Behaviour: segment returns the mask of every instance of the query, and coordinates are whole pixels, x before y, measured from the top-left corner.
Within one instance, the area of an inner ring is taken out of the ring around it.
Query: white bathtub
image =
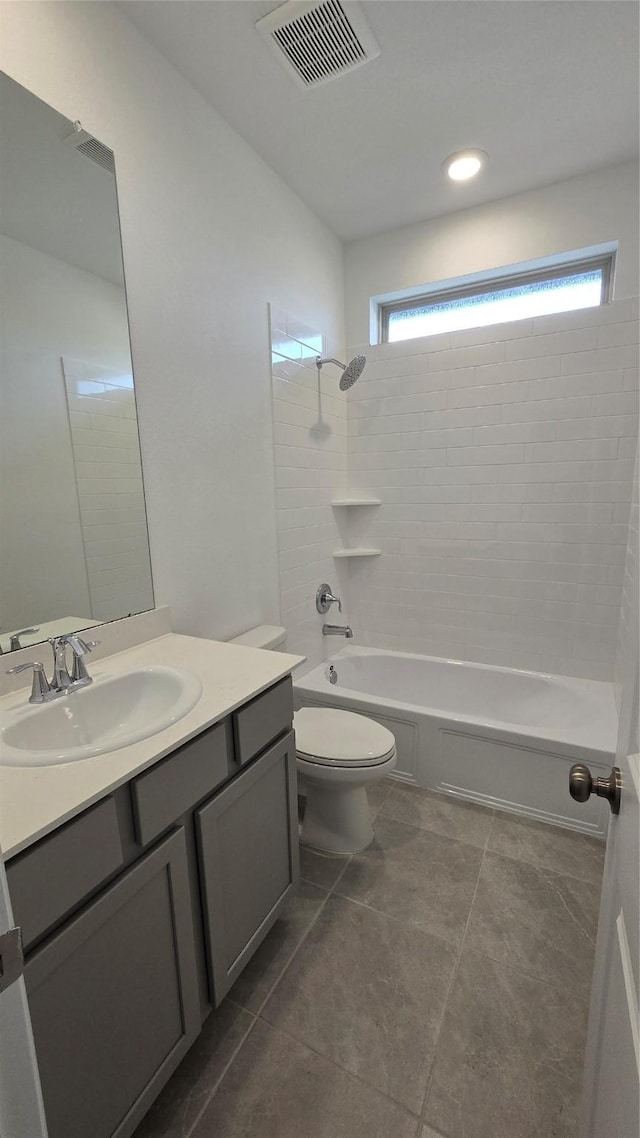
[[[491,806],[604,837],[608,821],[609,805],[593,796],[585,805],[575,803],[568,792],[568,773],[572,762],[586,762],[594,775],[608,773],[615,755],[617,726],[614,692],[612,684],[353,646],[348,646],[326,663],[294,680],[296,706],[331,705],[365,713],[389,728],[397,738],[398,764],[394,777]],[[331,664],[338,678],[335,684],[328,682]]]

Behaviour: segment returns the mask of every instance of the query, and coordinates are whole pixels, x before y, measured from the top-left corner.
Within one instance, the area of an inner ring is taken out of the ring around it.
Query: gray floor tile
[[[349,860],[349,856],[335,856],[321,854],[302,845],[300,845],[300,872],[303,879],[326,890],[331,890],[343,872]]]
[[[455,947],[415,926],[400,923],[346,899],[331,897],[300,950],[261,1013],[264,1018],[417,1113],[421,1110],[430,1066],[457,955]]]
[[[327,892],[305,881],[301,881],[297,893],[287,904],[283,912],[247,966],[236,981],[230,994],[234,1001],[250,1011],[255,1011],[259,1009],[304,936],[327,897]]]
[[[374,824],[375,836],[373,844],[361,854],[354,855],[336,888],[338,894],[364,903],[384,913],[414,924],[454,942],[460,941],[465,928],[483,854],[476,847],[400,823],[380,815]]]
[[[605,852],[605,842],[582,834],[525,818],[520,818],[504,813],[496,813],[489,837],[488,849],[588,881],[599,886],[601,882]]]
[[[419,1131],[418,1138],[447,1138],[440,1132],[436,1132],[432,1127],[426,1126]]]
[[[588,1008],[586,1001],[530,978],[510,968],[465,950],[455,979],[439,1041],[425,1113],[427,1123],[451,1138],[578,1138],[580,1094]]]
[[[381,815],[452,838],[484,848],[491,826],[493,815],[492,810],[456,799],[452,797],[420,788],[415,788],[396,784],[382,805]]]
[[[337,1138],[415,1138],[416,1118],[298,1042],[258,1021],[212,1099],[193,1134],[193,1138]]]
[[[589,995],[599,906],[599,891],[586,882],[492,852],[486,852],[469,921],[465,945],[567,990]]]
[[[254,1016],[226,999],[217,1010],[211,1013],[200,1035],[135,1132],[134,1138],[186,1138],[206,1103],[229,1061],[254,1021]]]

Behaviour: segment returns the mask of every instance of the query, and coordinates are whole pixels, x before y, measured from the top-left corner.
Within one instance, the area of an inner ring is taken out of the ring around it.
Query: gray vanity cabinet
[[[184,830],[175,830],[29,956],[25,976],[50,1138],[122,1138],[131,1134],[167,1078],[196,1037],[201,1027]]]
[[[25,977],[50,1138],[128,1138],[200,1031],[204,1018],[221,1000],[277,918],[298,878],[297,804],[292,685],[287,676],[8,861],[7,874],[16,920],[24,928],[26,951]]]
[[[294,736],[291,730],[240,776],[195,813],[209,970],[215,1006],[219,1004],[277,918],[298,877],[297,803]]]

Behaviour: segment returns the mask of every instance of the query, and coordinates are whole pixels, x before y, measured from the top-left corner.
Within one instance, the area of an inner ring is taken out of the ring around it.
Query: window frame
[[[479,297],[499,290],[526,284],[549,281],[597,269],[602,271],[600,306],[610,302],[611,298],[615,261],[615,251],[591,257],[521,272],[511,273],[449,288],[442,288],[408,297],[398,301],[382,302],[378,304],[378,343],[400,343],[412,339],[422,339],[426,336],[407,337],[399,341],[389,341],[389,316],[397,312],[406,312],[452,300],[475,296]],[[459,331],[471,331],[475,327],[486,327],[486,325],[472,325]],[[581,309],[569,309],[565,311],[581,311]],[[430,332],[429,336],[443,334]],[[507,324],[513,321],[502,321]]]

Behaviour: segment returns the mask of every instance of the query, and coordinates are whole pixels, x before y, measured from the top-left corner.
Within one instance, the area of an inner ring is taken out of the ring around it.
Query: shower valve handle
[[[316,609],[321,615],[325,615],[329,610],[333,603],[337,603],[339,612],[342,613],[342,606],[341,599],[333,594],[331,590],[331,586],[327,583],[322,583],[318,588],[316,595]]]

